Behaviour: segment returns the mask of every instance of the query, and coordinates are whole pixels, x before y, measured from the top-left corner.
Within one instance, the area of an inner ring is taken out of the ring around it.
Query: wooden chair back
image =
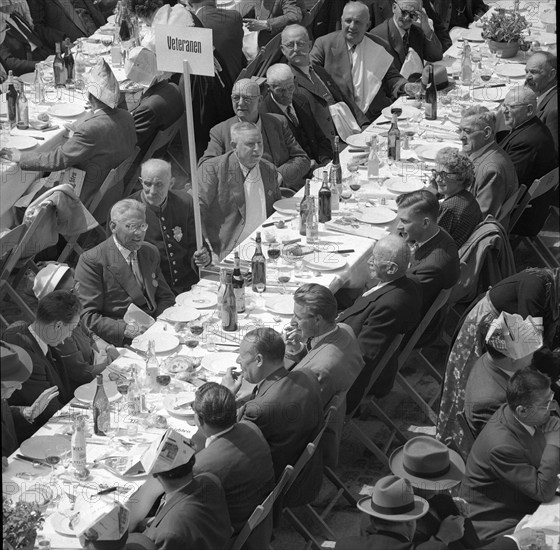
[[[527,188],[525,185],[520,185],[517,191],[503,203],[498,220],[499,223],[503,225],[505,229],[512,227],[511,218],[508,222],[508,218],[511,212],[515,210],[522,200],[525,195]],[[506,224],[506,220],[508,223]]]

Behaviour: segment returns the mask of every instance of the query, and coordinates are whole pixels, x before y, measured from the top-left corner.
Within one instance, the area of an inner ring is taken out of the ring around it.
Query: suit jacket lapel
[[[263,151],[270,151],[271,161],[276,164],[275,160],[274,149],[273,145],[270,140],[268,135],[269,125],[269,120],[270,120],[266,114],[262,114],[260,117],[261,122],[261,126],[263,141]]]
[[[226,177],[227,185],[231,191],[238,209],[239,213],[244,220],[246,216],[245,202],[244,187],[243,186],[245,178],[238,161],[236,155],[232,152],[229,157],[226,166],[227,173]]]
[[[151,303],[149,305],[155,310],[157,307],[156,293],[158,285],[157,274],[149,268],[148,253],[148,246],[142,246],[138,252],[138,260],[141,274],[144,282],[145,290]]]
[[[340,69],[342,74],[342,79],[350,93],[351,97],[354,97],[354,88],[348,48],[342,32],[340,30],[331,48],[332,55],[337,65]]]
[[[381,288],[365,297],[361,296],[355,301],[353,305],[348,308],[338,317],[337,322],[340,322],[352,315],[359,312],[364,310],[372,302],[376,300],[382,296],[386,293],[392,290],[396,285],[395,283],[391,283],[381,287]]]
[[[74,9],[69,3],[69,0],[50,0],[58,5],[63,10],[65,14],[79,30],[87,36],[87,30],[83,24],[82,20]]]
[[[394,52],[398,57],[401,63],[403,63],[406,57],[406,53],[408,53],[404,51],[404,44],[399,32],[396,26],[392,17],[386,21],[389,43]]]

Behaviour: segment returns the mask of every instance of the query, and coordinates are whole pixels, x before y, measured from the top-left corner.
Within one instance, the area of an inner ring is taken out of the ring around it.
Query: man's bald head
[[[254,81],[250,79],[240,79],[234,84],[231,95],[233,108],[235,113],[240,120],[249,122],[256,123],[258,119],[259,108],[262,98],[259,85]]]
[[[513,129],[524,123],[535,115],[537,104],[537,96],[533,90],[526,86],[519,85],[511,89],[505,96],[502,106],[505,122],[508,127]]]
[[[344,8],[341,18],[342,30],[344,36],[348,44],[355,45],[359,44],[363,39],[366,32],[370,26],[369,8],[361,1],[354,0],[347,3]]]
[[[163,159],[149,159],[141,165],[141,176],[140,181],[142,185],[143,195],[144,201],[153,206],[160,207],[166,200],[170,189],[174,182],[172,175],[171,164]]]
[[[376,242],[372,248],[372,254],[369,263],[372,278],[376,277],[383,282],[394,280],[404,276],[408,268],[410,260],[410,248],[402,237],[392,234]]]

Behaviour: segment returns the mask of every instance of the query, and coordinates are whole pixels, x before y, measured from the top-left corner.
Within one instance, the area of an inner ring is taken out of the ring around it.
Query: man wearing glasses
[[[506,392],[507,403],[501,406],[490,419],[473,445],[467,461],[465,475],[459,495],[468,502],[472,521],[482,543],[499,536],[510,533],[525,515],[534,513],[541,503],[550,502],[554,496],[558,483],[557,477],[560,471],[560,418],[550,416],[556,406],[548,377],[530,368],[524,368],[513,375],[508,384]]]
[[[109,225],[112,235],[105,241],[80,256],[76,269],[75,278],[80,284],[80,298],[83,308],[82,317],[86,327],[106,341],[117,346],[121,346],[146,330],[147,326],[124,321],[123,317],[132,304],[150,316],[156,317],[166,308],[174,305],[175,298],[164,277],[160,268],[160,256],[156,246],[143,241],[148,227],[146,220],[146,205],[132,199],[124,199],[112,206]]]
[[[441,43],[428,23],[428,17],[422,6],[421,0],[402,0],[398,2],[392,2],[393,16],[378,25],[370,33],[386,42],[388,46],[387,51],[392,55],[396,68],[406,77],[413,73],[421,73],[424,61],[432,62],[441,60],[443,52]]]

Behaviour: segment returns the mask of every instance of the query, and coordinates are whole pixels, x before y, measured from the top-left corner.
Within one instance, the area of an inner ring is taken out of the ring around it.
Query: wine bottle
[[[226,286],[222,303],[221,313],[222,327],[224,331],[233,331],[237,330],[237,315],[236,298],[233,287],[232,280],[232,275],[228,272],[226,280]]]
[[[127,401],[128,411],[130,415],[136,415],[140,414],[143,410],[143,396],[140,390],[137,378],[138,378],[138,372],[134,366],[132,370],[132,375],[131,382],[129,386],[127,396],[126,394]]]
[[[233,290],[235,295],[236,303],[236,309],[237,313],[241,313],[245,312],[246,305],[245,304],[245,281],[240,268],[240,260],[239,255],[236,250],[234,253],[234,268],[232,278],[232,282]]]
[[[120,38],[119,33],[115,31],[111,48],[111,65],[118,66],[122,65],[123,58],[122,57],[122,47]]]
[[[263,256],[261,241],[261,233],[258,231],[255,238],[256,244],[256,249],[251,261],[252,279],[252,290],[257,293],[257,285],[264,285],[264,290],[266,290],[266,260],[264,254]]]
[[[305,236],[306,234],[306,225],[309,208],[308,200],[310,195],[310,180],[306,179],[305,185],[304,196],[300,203],[300,220],[299,231],[300,235]]]
[[[66,69],[61,53],[61,43],[57,42],[55,47],[56,49],[55,57],[53,63],[53,67],[55,83],[55,87],[61,87],[65,86],[67,75]]]
[[[36,104],[44,103],[44,90],[40,75],[38,66],[36,64],[35,70],[33,87],[34,93],[34,100]]]
[[[318,194],[318,220],[321,224],[327,222],[331,220],[331,191],[329,187],[328,174],[325,169],[323,172],[323,182]]]
[[[465,40],[463,48],[461,64],[461,84],[465,86],[470,86],[472,83],[472,75],[473,71],[472,67],[471,48],[468,40]]]
[[[400,161],[400,142],[401,138],[400,131],[398,127],[398,113],[392,111],[392,123],[388,133],[388,158],[396,161]]]
[[[17,109],[18,93],[16,90],[14,85],[13,72],[10,70],[8,74],[8,90],[6,93],[6,97],[9,121],[11,126],[15,125],[17,122]]]
[[[75,77],[75,83],[78,88],[82,88],[84,84],[85,72],[86,66],[86,62],[85,57],[83,53],[83,44],[81,40],[78,40],[76,46],[77,50],[76,52],[74,69]]]
[[[29,107],[27,98],[24,91],[24,86],[22,85],[18,95],[18,124],[20,124],[25,128],[29,126]]]
[[[334,141],[333,153],[333,157],[331,169],[331,180],[336,184],[339,194],[340,194],[342,186],[342,171],[339,154],[340,144],[340,140],[339,136],[335,136]]]
[[[71,50],[72,45],[69,38],[66,38],[64,44],[64,52],[63,59],[65,66],[67,74],[67,83],[74,83],[75,73],[74,71],[75,67],[75,62],[74,57]]]
[[[368,180],[376,180],[379,176],[380,161],[378,154],[378,147],[377,136],[371,136],[370,146],[370,150],[368,160]]]
[[[127,4],[123,4],[121,14],[121,21],[119,31],[119,36],[121,41],[124,42],[131,40],[133,33],[131,28],[130,23],[129,11],[126,5]]]
[[[219,283],[217,294],[217,308],[221,310],[221,306],[225,289],[227,272],[226,268],[220,268]]]
[[[95,435],[106,435],[110,428],[110,408],[109,401],[105,392],[103,384],[103,375],[99,373],[96,377],[97,381],[97,387],[93,402],[93,409],[94,431]]]
[[[306,223],[306,243],[310,245],[317,244],[319,239],[318,238],[318,219],[317,210],[315,204],[315,198],[310,195],[308,202],[309,208]]]
[[[72,467],[78,472],[82,471],[86,468],[87,460],[85,425],[86,416],[82,415],[77,415],[74,420],[73,425],[74,429],[71,440],[71,447]]]
[[[159,364],[156,356],[155,347],[155,340],[150,340],[148,344],[147,356],[146,361],[146,375],[148,384],[151,389],[155,389],[157,385],[156,378],[159,373]]]
[[[424,106],[425,114],[425,118],[428,120],[437,120],[437,91],[435,81],[434,73],[432,65],[428,65],[428,81],[425,93],[425,102]]]
[[[340,196],[339,185],[337,182],[337,178],[335,174],[335,170],[331,167],[330,174],[330,178],[331,204],[331,213],[340,209]]]

